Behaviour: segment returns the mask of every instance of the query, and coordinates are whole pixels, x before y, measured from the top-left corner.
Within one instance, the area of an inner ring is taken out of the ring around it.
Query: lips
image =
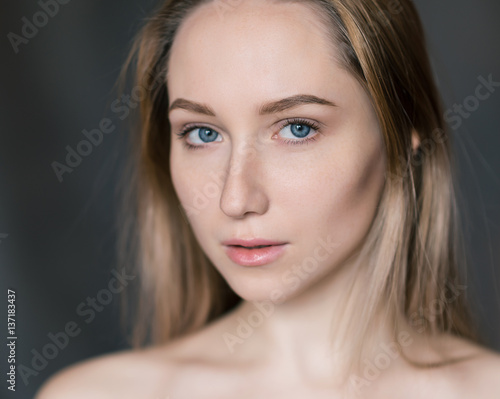
[[[262,239],[240,240],[242,239],[231,239],[223,242],[225,252],[232,261],[243,266],[260,266],[271,263],[280,257],[284,253],[287,246],[287,242],[281,242]]]

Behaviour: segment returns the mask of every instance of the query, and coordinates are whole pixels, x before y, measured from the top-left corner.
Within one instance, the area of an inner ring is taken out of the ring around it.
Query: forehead
[[[244,90],[249,96],[253,93],[268,97],[273,97],[289,93],[292,85],[294,91],[305,92],[317,89],[316,94],[324,94],[325,80],[335,80],[339,68],[334,61],[336,49],[318,15],[306,4],[297,2],[241,1],[236,6],[220,9],[220,0],[202,5],[184,20],[176,35],[170,54],[167,79],[170,99],[177,96],[198,98],[201,93],[223,94],[226,98]]]

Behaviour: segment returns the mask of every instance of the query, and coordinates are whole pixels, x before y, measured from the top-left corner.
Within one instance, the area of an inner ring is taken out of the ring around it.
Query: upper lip
[[[286,242],[271,240],[263,239],[259,238],[255,238],[253,239],[246,240],[242,239],[233,239],[227,240],[222,242],[223,245],[230,246],[239,246],[250,247],[266,245],[279,245],[286,244]]]

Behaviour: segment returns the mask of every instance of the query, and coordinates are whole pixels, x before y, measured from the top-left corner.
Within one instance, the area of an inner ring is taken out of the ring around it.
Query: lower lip
[[[275,261],[285,250],[286,244],[279,245],[276,245],[260,248],[249,249],[237,246],[225,246],[225,250],[229,258],[234,262],[243,266],[261,266]]]

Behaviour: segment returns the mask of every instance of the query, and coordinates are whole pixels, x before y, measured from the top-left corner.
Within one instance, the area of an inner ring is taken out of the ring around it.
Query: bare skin
[[[175,190],[182,204],[192,207],[195,193],[205,190],[208,181],[219,182],[201,210],[190,215],[190,224],[202,248],[236,293],[245,299],[241,306],[197,332],[162,346],[107,355],[78,364],[54,376],[39,393],[36,399],[79,398],[144,398],[148,399],[251,398],[496,398],[500,396],[500,355],[474,344],[448,335],[434,339],[432,348],[425,345],[423,335],[409,328],[405,353],[421,361],[437,361],[447,357],[465,356],[470,359],[437,369],[417,369],[398,355],[368,380],[361,370],[362,384],[339,386],[343,361],[329,354],[330,343],[341,345],[339,338],[331,333],[331,324],[343,328],[351,315],[342,313],[348,293],[348,283],[353,276],[352,257],[358,251],[374,217],[384,185],[386,158],[381,133],[371,102],[355,78],[333,61],[337,54],[313,12],[301,3],[243,2],[222,17],[211,4],[202,6],[186,19],[176,37],[169,62],[168,85],[170,105],[180,98],[207,105],[216,113],[211,116],[176,107],[169,115],[172,130],[170,164]],[[263,266],[249,267],[237,264],[227,257],[221,242],[231,238],[265,238],[287,242],[287,249],[279,259]],[[261,105],[299,94],[311,95],[334,104],[303,103],[278,113],[259,115]],[[236,335],[242,319],[248,321],[260,301],[273,301],[273,309],[245,339],[229,340],[228,334]],[[286,121],[298,117],[319,127],[306,137],[316,137],[304,145],[294,145],[284,140],[300,141]],[[188,124],[202,124],[216,140],[200,143],[200,129],[194,128],[181,140],[175,134]],[[382,323],[373,333],[378,344],[389,344],[394,340]],[[314,258],[314,267],[290,269],[290,265],[301,265],[308,256]],[[227,171],[216,180],[212,176],[221,170]],[[185,141],[201,148],[187,149]],[[414,148],[419,138],[413,137]]]
[[[274,364],[263,361],[262,350],[249,355],[258,345],[252,345],[252,340],[258,340],[257,333],[243,344],[242,350],[231,354],[221,339],[223,333],[234,329],[236,314],[230,314],[198,332],[167,344],[137,351],[128,350],[102,356],[81,362],[61,371],[44,384],[35,399],[84,398],[107,399],[130,399],[134,398],[155,399],[172,399],[211,398],[226,399],[235,398],[250,399],[271,397],[293,399],[306,398],[356,398],[385,399],[414,398],[465,399],[472,398],[497,399],[500,392],[500,355],[464,340],[446,336],[440,341],[448,347],[446,354],[455,357],[474,356],[468,360],[438,369],[416,369],[399,357],[367,387],[351,395],[344,394],[326,384],[317,384],[306,381],[303,375],[295,373],[281,363]],[[420,359],[434,360],[440,357],[434,353]]]

